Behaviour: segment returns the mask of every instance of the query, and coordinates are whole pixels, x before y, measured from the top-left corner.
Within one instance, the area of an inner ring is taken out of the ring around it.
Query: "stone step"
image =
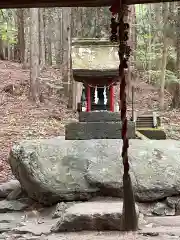
[[[80,112],[79,115],[79,122],[120,122],[120,113],[118,112],[103,111],[101,112]]]
[[[91,106],[91,110],[94,111],[95,110],[99,111],[104,110],[106,110],[110,107],[108,105],[100,104],[92,104]]]
[[[76,122],[66,125],[65,130],[65,139],[68,140],[80,140],[99,139],[120,139],[121,137],[121,132],[122,126],[121,122]],[[128,125],[128,138],[132,139],[136,138],[135,133],[135,125],[133,122],[129,122]]]
[[[154,128],[154,127],[153,123],[143,122],[136,122],[136,128]]]
[[[138,131],[145,136],[150,139],[159,140],[166,139],[166,134],[163,129],[148,129],[144,128],[144,129],[139,128]]]
[[[74,205],[67,209],[63,215],[63,217],[59,219],[57,223],[51,230],[53,232],[65,232],[70,231],[68,232],[89,231],[107,231],[107,230],[111,231],[115,230],[117,231],[122,230],[121,224],[121,220],[123,211],[123,205],[122,201],[114,201],[112,200],[107,202],[103,201],[87,202],[74,204]],[[137,215],[139,215],[138,205],[136,208]]]

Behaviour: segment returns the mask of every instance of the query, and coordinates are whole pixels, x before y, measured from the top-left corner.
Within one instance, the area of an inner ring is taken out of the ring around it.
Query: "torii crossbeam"
[[[24,0],[1,0],[0,3],[0,8],[23,8],[42,7],[96,7],[107,6],[111,6],[113,1],[111,0]],[[169,2],[170,0],[122,0],[123,4],[129,5],[136,4],[159,3],[157,2]],[[171,1],[171,2],[175,2],[172,0]],[[180,1],[180,0],[176,0],[179,1]]]

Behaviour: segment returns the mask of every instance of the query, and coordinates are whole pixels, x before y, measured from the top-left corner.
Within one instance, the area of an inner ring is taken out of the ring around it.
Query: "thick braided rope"
[[[119,68],[120,86],[120,104],[121,112],[122,130],[121,134],[122,134],[123,145],[122,150],[122,156],[124,168],[124,173],[128,173],[129,171],[128,151],[129,145],[129,141],[127,135],[127,116],[126,112],[127,112],[126,91],[126,81],[124,68],[127,68],[127,60],[125,57],[125,53],[126,43],[124,40],[124,16],[126,12],[128,10],[127,6],[123,5],[121,1],[122,0],[115,0],[110,8],[110,10],[112,13],[112,15],[115,15],[119,13],[119,24],[118,22],[119,28],[119,57],[120,63]],[[115,35],[113,39],[116,39]]]
[[[127,117],[127,110],[126,91],[126,83],[125,72],[124,68],[127,66],[127,62],[125,58],[124,57],[125,50],[124,33],[124,19],[123,21],[124,13],[124,9],[122,9],[122,14],[119,14],[119,58],[120,62],[119,69],[119,76],[121,81],[120,84],[120,105],[121,111],[122,131],[122,137],[123,143],[122,152],[122,156],[124,168],[124,173],[128,173],[129,171],[128,151],[129,145],[129,141],[127,135],[127,122],[128,124]]]

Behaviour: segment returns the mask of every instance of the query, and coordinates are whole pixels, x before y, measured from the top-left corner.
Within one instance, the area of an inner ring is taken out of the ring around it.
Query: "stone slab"
[[[23,226],[18,226],[14,228],[13,227],[13,232],[17,233],[18,234],[23,234],[30,233],[34,235],[35,236],[47,235],[50,234],[50,231],[53,225],[57,221],[54,219],[45,219],[45,220],[38,224],[36,221],[29,221],[23,224],[21,225]]]
[[[97,201],[87,202],[76,204],[68,208],[65,212],[64,216],[60,218],[60,219],[57,223],[52,229],[53,232],[77,231],[90,230],[94,231],[95,230],[101,231],[106,230],[121,230],[121,220],[123,209],[123,202],[121,201],[116,201],[110,200],[112,201]],[[138,209],[136,205],[137,210],[137,214],[139,214]]]
[[[24,203],[19,202],[21,201],[13,200],[9,201],[5,200],[1,200],[0,203],[0,213],[3,213],[15,211],[21,211],[25,210],[28,206],[28,204]]]
[[[166,133],[161,129],[154,129],[156,130],[152,129],[153,130],[149,129],[143,129],[145,130],[141,129],[138,129],[139,132],[150,139],[158,140],[162,140],[166,139]]]
[[[180,216],[164,216],[166,217],[161,216],[153,217],[155,216],[151,217],[145,217],[146,222],[147,220],[148,225],[151,224],[152,224],[153,227],[162,227],[160,226],[169,227],[178,227],[180,230]]]
[[[119,139],[121,138],[121,134],[122,126],[121,122],[115,123],[117,122],[74,122],[67,125],[66,124],[65,131],[65,139],[68,140],[81,140],[100,139]],[[129,122],[128,125],[128,138],[133,139],[136,137],[135,134],[135,126],[133,122]]]
[[[80,112],[79,115],[79,122],[120,122],[120,113],[118,112],[102,111],[100,112]]]

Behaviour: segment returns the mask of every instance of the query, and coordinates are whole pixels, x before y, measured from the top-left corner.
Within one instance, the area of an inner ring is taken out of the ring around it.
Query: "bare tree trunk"
[[[176,7],[177,9],[177,13],[176,30],[176,75],[179,80],[180,78],[180,2],[178,2],[177,1],[176,6],[173,3],[170,4],[170,9],[171,13],[173,12],[175,8]],[[175,82],[177,83],[171,84],[172,85],[171,89],[173,89],[172,96],[173,94],[172,103],[173,104],[171,104],[173,108],[180,108],[180,86],[179,82]]]
[[[24,9],[17,9],[17,14],[18,30],[18,46],[19,58],[19,62],[22,63],[24,62],[25,46],[24,31]]]
[[[0,36],[0,58],[1,60],[5,60],[4,47],[3,40],[1,38],[1,34]]]
[[[29,17],[30,11],[29,9],[25,9],[24,12],[24,33],[25,45],[24,56],[23,67],[24,69],[28,68],[30,64],[29,65],[30,55],[30,41],[29,37],[30,33],[30,22]]]
[[[71,88],[70,83],[71,85],[71,8],[67,7],[65,8],[63,8],[63,15],[62,13],[63,19],[63,28],[64,26],[63,33],[63,41],[64,55],[63,64],[65,69],[65,74],[63,77],[63,83],[66,96],[69,96],[69,92]]]
[[[55,45],[55,54],[56,64],[57,68],[61,68],[61,66],[63,63],[63,25],[62,12],[62,8],[56,8],[56,16],[54,16],[55,25],[54,32],[55,37],[54,41]]]
[[[45,46],[46,44],[45,49],[46,64],[48,65],[52,65],[52,35],[53,33],[52,28],[51,11],[52,10],[48,9],[46,10],[45,21]]]
[[[177,6],[178,13],[177,17],[176,30],[177,39],[176,42],[176,51],[177,55],[176,60],[176,68],[177,76],[180,80],[180,4],[178,1]]]
[[[39,16],[37,8],[34,8],[30,9],[30,21],[31,19],[30,28],[30,96],[32,100],[38,103],[39,101],[39,93],[38,89],[39,85],[38,79],[39,75],[39,21],[38,16]]]
[[[45,38],[44,23],[44,9],[40,8],[39,11],[39,34],[40,40],[39,38],[39,43],[40,51],[39,49],[40,57],[40,69],[44,69],[43,68],[45,65]]]
[[[169,7],[169,3],[163,3],[163,9],[164,25],[163,42],[163,46],[162,63],[161,69],[160,84],[161,82],[160,91],[160,107],[163,111],[164,107],[164,91],[165,85],[166,69],[167,62],[168,50],[168,39],[166,35],[166,27]]]
[[[165,85],[166,69],[167,62],[168,50],[168,38],[167,40],[166,36],[164,36],[163,48],[162,59],[162,66],[161,70],[160,83],[161,83],[160,90],[160,107],[162,111],[164,108],[164,91]]]

